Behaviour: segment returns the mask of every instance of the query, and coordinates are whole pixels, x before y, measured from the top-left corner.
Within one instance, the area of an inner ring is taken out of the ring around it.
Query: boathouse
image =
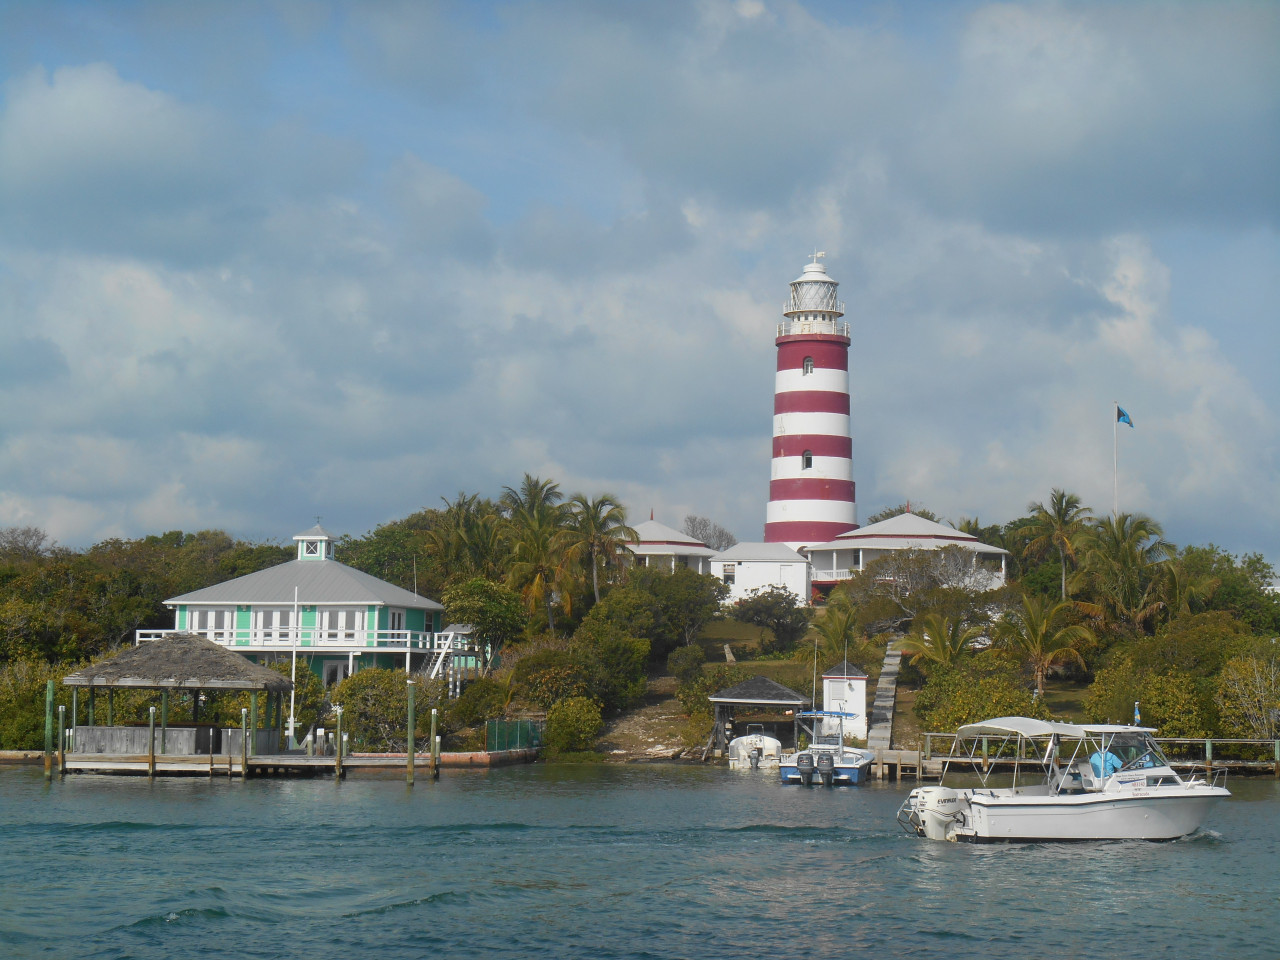
[[[454,655],[470,643],[469,635],[441,635],[442,605],[335,560],[333,538],[319,524],[293,538],[297,545],[297,558],[276,566],[166,600],[176,619],[171,630],[142,630],[137,633],[138,643],[180,633],[195,633],[259,663],[294,657],[305,663],[329,686],[366,667],[399,668],[443,678]]]
[[[739,710],[783,715],[787,717],[787,726],[792,725],[794,713],[811,703],[808,698],[767,677],[755,676],[738,684],[715,693],[708,697],[714,711],[713,729],[708,742],[708,749],[720,754],[727,749],[729,741],[734,737],[735,712]]]

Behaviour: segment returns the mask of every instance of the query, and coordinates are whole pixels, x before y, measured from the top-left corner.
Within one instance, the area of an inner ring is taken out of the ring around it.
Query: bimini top
[[[1082,725],[1020,717],[1002,717],[971,724],[962,725],[957,732],[957,738],[967,738],[981,736],[998,736],[1047,737],[1055,734],[1070,739],[1082,739],[1090,735],[1129,732],[1155,733],[1157,728],[1151,728],[1112,724],[1090,724]]]

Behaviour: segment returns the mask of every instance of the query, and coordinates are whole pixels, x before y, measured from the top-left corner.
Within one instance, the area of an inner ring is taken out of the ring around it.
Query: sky
[[[0,525],[37,525],[68,547],[173,530],[223,529],[244,539],[285,541],[314,522],[353,536],[465,492],[494,496],[529,472],[586,494],[620,497],[634,520],[705,515],[748,541],[762,538],[770,465],[775,332],[791,282],[819,249],[847,307],[858,515],[909,500],[952,520],[1007,521],[1064,487],[1103,514],[1112,509],[1114,401],[1134,420],[1119,433],[1119,507],[1157,517],[1170,540],[1280,557],[1280,3],[846,3],[733,0],[627,3],[85,3],[0,1]]]

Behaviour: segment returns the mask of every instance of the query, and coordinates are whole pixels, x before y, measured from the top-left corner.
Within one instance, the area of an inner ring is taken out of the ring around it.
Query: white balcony
[[[472,646],[466,637],[454,634],[404,630],[336,630],[305,627],[295,631],[284,629],[211,629],[198,631],[170,629],[136,631],[136,644],[178,634],[196,633],[228,648],[248,652],[289,652],[295,650],[310,653],[423,653],[445,651],[458,652],[471,650]]]

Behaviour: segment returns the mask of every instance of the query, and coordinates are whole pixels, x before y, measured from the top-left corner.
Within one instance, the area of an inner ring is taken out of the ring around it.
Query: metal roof
[[[633,528],[637,535],[636,545],[657,544],[676,544],[706,548],[706,544],[689,535],[675,529],[655,520],[651,519],[635,524]]]
[[[166,600],[166,605],[191,604],[292,605],[296,601],[301,604],[371,604],[437,611],[444,609],[442,605],[334,560],[295,560]]]
[[[933,549],[953,545],[983,553],[1008,554],[1006,549],[982,543],[975,536],[911,513],[903,513],[879,522],[853,530],[825,543],[810,544],[805,547],[807,551],[866,549],[896,550],[912,548]]]
[[[737,562],[757,560],[805,563],[807,559],[783,543],[758,543],[739,543],[714,556],[715,561]]]

